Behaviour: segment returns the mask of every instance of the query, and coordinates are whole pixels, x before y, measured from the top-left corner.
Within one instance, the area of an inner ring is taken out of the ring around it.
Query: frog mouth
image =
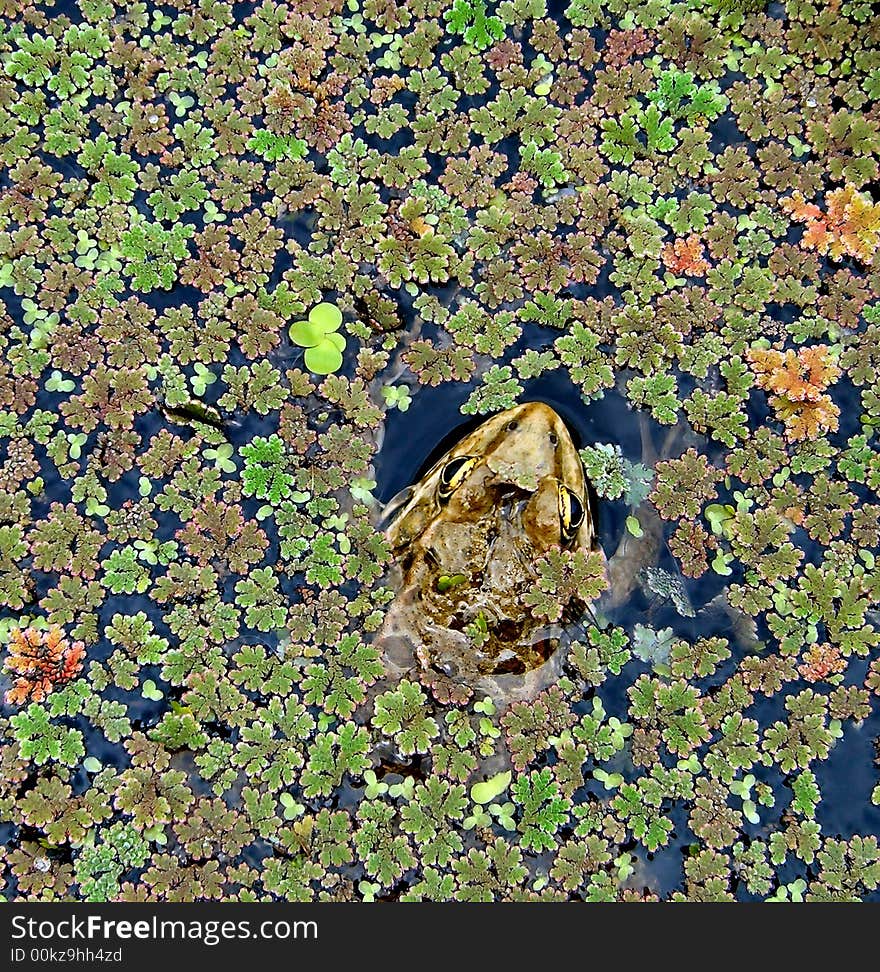
[[[486,674],[497,675],[522,675],[543,665],[554,653],[558,647],[558,640],[550,638],[542,638],[542,639],[515,652],[506,651],[501,653],[495,661],[494,667]]]
[[[547,661],[558,646],[559,627],[555,625],[545,625],[532,632],[528,627],[528,619],[519,620],[494,613],[489,604],[483,604],[478,608],[472,604],[455,613],[449,620],[447,628],[473,638],[476,632],[479,644],[474,645],[474,654],[480,658],[478,666],[483,674],[523,674]]]
[[[494,650],[489,652],[489,664],[485,666],[485,674],[498,675],[521,675],[544,664],[554,653],[559,645],[558,639],[549,636],[549,631],[543,631],[540,637],[530,639],[526,642],[521,640],[522,625],[518,625],[514,637],[510,640],[508,627],[515,622],[503,621],[490,632]]]

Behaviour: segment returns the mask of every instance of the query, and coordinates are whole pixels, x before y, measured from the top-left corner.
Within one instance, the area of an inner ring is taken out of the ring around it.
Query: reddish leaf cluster
[[[825,679],[832,675],[841,673],[846,670],[846,662],[842,657],[838,646],[827,644],[811,646],[804,655],[803,663],[798,666],[798,671],[807,682],[817,682]]]
[[[880,244],[880,204],[874,204],[869,197],[858,192],[854,186],[848,185],[827,194],[828,211],[824,213],[814,204],[807,203],[799,192],[782,201],[783,208],[807,227],[802,240],[802,245],[838,259],[844,255],[849,255],[866,264],[872,263],[874,253]]]
[[[608,67],[619,68],[629,63],[637,56],[647,54],[652,48],[654,44],[654,38],[641,27],[628,30],[615,29],[609,30],[606,40],[603,56],[605,63]]]
[[[56,625],[47,630],[43,630],[31,627],[13,631],[5,665],[6,670],[14,676],[14,686],[6,693],[5,700],[8,704],[20,704],[31,701],[39,702],[56,688],[74,679],[81,672],[85,651],[83,643],[78,641],[71,644],[64,636],[64,630]]]
[[[673,243],[665,245],[661,252],[663,262],[667,269],[674,274],[683,274],[691,276],[704,276],[709,269],[709,264],[704,258],[704,248],[697,234],[688,237],[676,239]]]
[[[771,393],[770,403],[785,425],[787,437],[792,441],[814,440],[826,431],[837,431],[838,425],[839,409],[825,392],[840,374],[840,370],[832,358],[827,345],[817,345],[801,349],[796,353],[790,349],[784,353],[774,349],[754,348],[747,351],[747,357],[757,378],[758,385]]]

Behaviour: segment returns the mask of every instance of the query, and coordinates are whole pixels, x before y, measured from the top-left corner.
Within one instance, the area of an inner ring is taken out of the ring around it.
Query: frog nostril
[[[558,437],[555,433],[551,432],[549,436],[549,440],[551,445],[555,447],[558,443]]]

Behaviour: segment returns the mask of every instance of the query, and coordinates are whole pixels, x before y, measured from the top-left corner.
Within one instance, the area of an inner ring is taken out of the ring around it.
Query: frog
[[[524,597],[537,580],[536,562],[554,549],[602,553],[597,540],[596,500],[568,426],[547,402],[530,401],[492,415],[458,441],[385,508],[381,522],[395,566],[397,592],[377,637],[388,664],[401,672],[415,671],[441,701],[468,698],[473,691],[507,699],[530,697],[557,677],[561,668],[560,625],[550,625],[538,619]]]

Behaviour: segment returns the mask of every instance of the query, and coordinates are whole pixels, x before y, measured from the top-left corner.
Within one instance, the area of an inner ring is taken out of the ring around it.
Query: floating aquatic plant
[[[692,235],[683,239],[676,239],[673,243],[665,245],[661,253],[664,264],[672,274],[699,277],[704,276],[709,269],[709,264],[704,258],[704,251],[703,246],[698,236]]]
[[[322,302],[311,309],[306,320],[295,322],[289,329],[291,340],[305,349],[305,364],[313,372],[319,374],[331,374],[341,369],[346,342],[344,337],[338,333],[342,320],[342,314],[334,304]]]
[[[61,626],[53,626],[46,630],[34,628],[16,629],[12,631],[4,663],[5,670],[14,678],[13,687],[6,693],[5,700],[11,704],[21,704],[29,701],[40,702],[47,694],[73,680],[82,670],[86,650],[82,641],[69,643]]]
[[[796,194],[783,200],[782,205],[799,222],[806,224],[806,229],[802,238],[802,245],[838,259],[845,255],[851,256],[866,264],[871,264],[880,241],[880,204],[873,203],[869,196],[861,193],[851,184],[827,193],[827,211],[823,212],[818,206],[806,203],[802,195]]]
[[[841,374],[829,348],[823,344],[808,348],[802,348],[796,353],[790,349],[784,353],[775,350],[757,347],[750,349],[747,356],[757,376],[758,384],[772,393],[770,401],[785,425],[788,437],[794,441],[817,438],[824,431],[837,431],[839,410],[825,391]]]
[[[453,33],[463,35],[464,42],[479,49],[483,49],[504,36],[504,23],[496,16],[487,14],[487,6],[485,0],[455,0],[454,4],[444,15],[448,30]]]

